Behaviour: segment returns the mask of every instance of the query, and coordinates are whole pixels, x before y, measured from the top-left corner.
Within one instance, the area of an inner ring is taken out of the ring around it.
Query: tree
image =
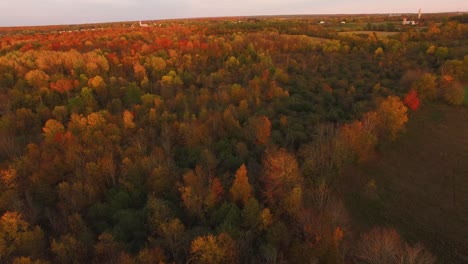
[[[348,152],[344,146],[345,141],[340,139],[340,131],[336,126],[329,124],[321,124],[316,129],[316,130],[313,142],[308,144],[303,145],[299,151],[300,156],[304,159],[302,166],[303,175],[309,180],[319,177],[323,178],[333,176],[338,172],[339,172],[349,157],[348,156]]]
[[[399,132],[404,129],[405,125],[408,120],[407,113],[407,108],[399,98],[395,96],[389,96],[383,101],[379,104],[377,109],[378,119],[378,126],[382,137],[392,140],[396,139]]]
[[[89,79],[88,82],[88,86],[89,86],[95,89],[102,89],[106,87],[106,84],[104,80],[101,76],[97,75],[94,77]]]
[[[40,256],[45,248],[45,240],[43,231],[37,226],[32,228],[30,224],[22,219],[22,215],[16,212],[8,212],[10,211],[4,213],[0,219],[0,262],[7,263],[14,256],[27,256],[36,257]]]
[[[124,128],[127,129],[132,129],[136,127],[136,126],[133,120],[134,118],[134,117],[133,113],[127,110],[126,109],[123,113],[123,118]]]
[[[62,123],[54,119],[49,119],[45,124],[44,129],[43,127],[44,136],[49,140],[53,139],[57,136],[56,135],[63,133],[65,129]]]
[[[219,179],[217,177],[212,180],[211,185],[210,191],[207,196],[205,200],[205,204],[208,209],[211,209],[221,201],[224,190]]]
[[[410,90],[410,91],[405,97],[403,101],[405,105],[411,109],[412,111],[416,111],[419,107],[420,103],[420,101],[417,95],[417,91],[415,90]]]
[[[251,196],[252,188],[248,180],[247,170],[245,165],[243,163],[240,168],[236,171],[235,178],[232,186],[230,190],[230,195],[231,193],[232,199],[236,202],[241,202],[245,205]]]
[[[141,64],[137,63],[134,66],[134,73],[137,80],[141,82],[146,76],[147,78],[146,69]]]
[[[425,73],[417,80],[411,85],[411,89],[416,90],[422,99],[426,99],[431,100],[435,99],[437,96],[437,92],[436,87],[437,89],[436,76],[434,75],[429,73]]]
[[[441,86],[443,99],[449,104],[452,105],[461,105],[464,103],[465,97],[465,91],[462,84],[459,82],[452,79],[451,76],[444,76],[444,80]]]
[[[395,229],[383,228],[377,227],[362,235],[360,241],[358,242],[355,255],[360,262],[368,264],[386,264],[403,263],[426,264],[431,264],[435,263],[435,258],[420,245],[413,247],[402,241],[400,236]]]
[[[30,70],[25,76],[25,78],[28,84],[33,87],[38,88],[45,87],[49,86],[47,84],[49,80],[49,76],[44,72],[41,70]]]
[[[170,251],[173,259],[176,260],[178,259],[179,253],[182,249],[182,244],[184,236],[185,227],[181,221],[177,218],[173,218],[164,223],[159,226],[160,234],[165,240]]]
[[[340,129],[339,136],[341,143],[345,146],[346,150],[350,154],[344,153],[353,161],[357,160],[361,162],[369,159],[369,158],[373,153],[377,142],[377,138],[373,130],[366,127],[363,122],[359,121],[355,121],[345,125]]]
[[[223,188],[218,178],[215,177],[210,180],[209,174],[202,169],[202,166],[197,165],[195,171],[191,170],[184,174],[183,179],[183,184],[179,189],[183,203],[190,213],[198,217],[203,217],[205,212],[215,206],[221,199],[223,192]]]
[[[261,145],[265,145],[268,141],[271,134],[271,123],[268,117],[264,116],[257,116],[259,117],[254,117],[249,119],[249,127],[250,133],[254,133],[252,135],[256,143]]]
[[[266,156],[263,161],[264,170],[263,175],[264,189],[264,193],[267,203],[272,206],[279,207],[287,211],[289,205],[287,201],[288,195],[297,187],[302,187],[302,178],[300,174],[297,161],[295,157],[284,149],[279,149],[281,150],[267,152]]]
[[[365,263],[372,264],[389,264],[398,263],[401,256],[403,250],[400,237],[398,233],[393,229],[377,228],[373,228],[369,233],[363,234],[357,248],[356,256]]]
[[[55,82],[52,82],[50,85],[51,89],[58,92],[62,94],[67,93],[74,88],[74,81],[70,79],[60,79]]]
[[[248,228],[255,228],[260,224],[261,220],[260,216],[261,212],[261,208],[259,203],[255,198],[251,197],[245,204],[243,209],[242,212],[242,216],[243,226],[247,227]]]
[[[167,263],[166,257],[163,250],[159,247],[154,247],[150,248],[146,247],[139,251],[137,258],[136,257],[137,262],[136,263],[146,264],[161,263]],[[135,263],[134,259],[131,263]]]
[[[190,262],[193,263],[216,264],[227,263],[238,263],[235,243],[229,235],[224,233],[219,234],[221,235],[216,236],[210,235],[199,237],[192,241],[191,245],[190,256]]]
[[[102,233],[98,238],[98,242],[95,244],[94,249],[95,256],[94,260],[98,263],[116,263],[120,253],[123,249],[122,247],[123,245],[118,243],[114,241],[114,239],[112,235],[108,233]]]

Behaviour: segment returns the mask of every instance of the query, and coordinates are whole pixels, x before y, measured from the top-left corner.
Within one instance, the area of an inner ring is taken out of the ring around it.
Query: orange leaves
[[[73,80],[69,79],[61,79],[54,82],[53,81],[50,85],[51,89],[54,91],[56,91],[62,94],[65,93],[66,93],[73,89],[75,85],[75,83]]]
[[[250,118],[249,118],[247,126],[245,131],[247,134],[252,143],[255,143],[259,145],[264,145],[268,143],[271,133],[271,123],[268,117],[264,116],[254,116]]]
[[[134,117],[133,113],[127,110],[126,109],[123,113],[123,117],[124,127],[127,129],[132,129],[136,127],[136,126],[133,120],[134,118]]]
[[[137,63],[136,63],[133,68],[134,68],[134,73],[137,80],[142,81],[146,76],[147,78],[146,69],[141,64]]]
[[[30,70],[25,76],[25,78],[29,85],[34,87],[36,88],[40,88],[46,86],[47,86],[47,82],[49,81],[49,77],[46,73],[41,70]]]
[[[236,171],[235,179],[233,184],[230,190],[230,193],[234,201],[238,202],[239,201],[240,201],[245,205],[248,200],[251,196],[252,191],[252,187],[249,182],[248,179],[246,166],[243,163],[240,168]]]
[[[334,243],[338,246],[342,240],[344,236],[344,234],[343,230],[339,227],[337,227],[334,232],[333,235],[333,239]]]
[[[171,47],[172,47],[173,43],[172,40],[171,40],[167,38],[161,38],[157,37],[155,41],[158,48],[167,49]]]
[[[418,99],[417,91],[415,90],[411,90],[405,97],[403,101],[405,105],[409,107],[411,110],[415,111],[419,108],[420,102],[419,97]]]
[[[257,143],[263,145],[267,143],[269,138],[271,134],[271,123],[267,116],[261,116],[257,118],[256,117],[255,134],[257,141]]]
[[[17,255],[22,255],[26,253],[30,256],[37,256],[45,250],[45,243],[44,234],[40,227],[31,227],[29,223],[23,220],[21,213],[8,211],[1,216],[0,221],[0,263],[11,263],[11,258]]]
[[[264,186],[264,191],[267,202],[272,205],[278,205],[284,209],[282,210],[288,210],[287,207],[291,205],[287,202],[294,201],[299,201],[298,197],[302,195],[301,190],[296,188],[302,186],[302,178],[299,172],[298,164],[295,157],[284,149],[279,149],[281,150],[268,152],[263,162],[264,168],[264,174],[263,178]]]
[[[221,201],[224,191],[223,187],[220,182],[218,178],[214,178],[211,184],[210,192],[206,198],[205,203],[208,208],[212,208]]]
[[[371,127],[364,126],[363,122],[359,121],[355,121],[351,123],[343,125],[343,126],[340,130],[339,136],[341,141],[347,148],[351,153],[358,161],[363,161],[368,160],[373,153],[375,146],[377,142],[377,138],[373,131]]]
[[[51,138],[55,137],[57,133],[63,133],[64,131],[64,127],[62,123],[54,119],[49,119],[45,124],[44,129],[43,127],[44,136],[47,138]]]
[[[16,170],[12,168],[8,168],[10,169],[0,170],[0,188],[3,184],[6,188],[12,188],[16,187],[17,183],[17,177]]]
[[[185,206],[190,213],[199,217],[203,217],[204,213],[209,209],[213,208],[221,199],[224,191],[222,186],[218,178],[209,179],[209,175],[204,171],[202,167],[198,165],[195,169],[195,171],[191,170],[184,174],[183,178],[183,182],[179,188],[182,200]]]

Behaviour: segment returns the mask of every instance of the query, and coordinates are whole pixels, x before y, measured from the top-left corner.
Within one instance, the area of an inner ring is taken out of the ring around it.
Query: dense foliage
[[[390,36],[373,33],[337,34],[336,30],[353,30],[348,26],[318,25],[314,19],[267,19],[168,21],[142,28],[119,24],[96,28],[41,29],[26,31],[7,30],[0,38],[0,157],[2,164],[0,175],[0,262],[29,263],[155,263],[159,262],[224,263],[273,263],[286,261],[293,263],[379,263],[380,254],[387,258],[410,258],[421,261],[407,263],[432,263],[432,257],[420,247],[407,245],[393,230],[376,229],[364,235],[356,247],[343,203],[333,190],[344,165],[368,160],[381,142],[394,140],[403,129],[411,111],[430,101],[441,99],[455,105],[464,104],[463,84],[468,80],[468,26],[453,20],[439,24],[431,21],[418,28],[403,27],[387,21],[386,28],[400,32]],[[370,18],[378,26],[380,17]],[[381,244],[388,240],[394,249]]]

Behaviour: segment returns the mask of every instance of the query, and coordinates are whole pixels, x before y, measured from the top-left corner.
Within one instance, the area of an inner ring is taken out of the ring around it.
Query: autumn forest
[[[37,27],[0,28],[0,263],[368,263],[462,263],[467,260],[466,232],[456,251],[447,256],[437,251],[438,244],[427,243],[424,237],[406,236],[395,226],[382,221],[373,225],[362,224],[350,204],[350,192],[372,202],[380,185],[371,181],[358,188],[350,176],[354,168],[375,162],[405,134],[407,125],[427,108],[434,106],[463,109],[468,105],[468,26],[466,16],[432,14],[416,25],[402,25],[401,18],[381,15],[363,16],[225,18],[157,21],[80,25]],[[460,217],[467,221],[467,210]]]

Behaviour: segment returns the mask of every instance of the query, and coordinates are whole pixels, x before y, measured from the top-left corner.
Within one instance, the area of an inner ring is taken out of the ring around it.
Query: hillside
[[[464,108],[457,108],[438,105],[426,107],[412,115],[406,131],[397,141],[381,150],[381,155],[374,161],[349,171],[347,176],[354,180],[358,180],[360,187],[357,193],[348,193],[348,204],[356,224],[366,228],[373,223],[395,226],[409,241],[420,241],[438,255],[440,263],[467,263],[468,256],[468,181],[468,110]],[[375,194],[358,196],[358,193],[370,193],[374,188]],[[374,179],[376,188],[370,183]],[[367,204],[372,206],[361,206]]]

